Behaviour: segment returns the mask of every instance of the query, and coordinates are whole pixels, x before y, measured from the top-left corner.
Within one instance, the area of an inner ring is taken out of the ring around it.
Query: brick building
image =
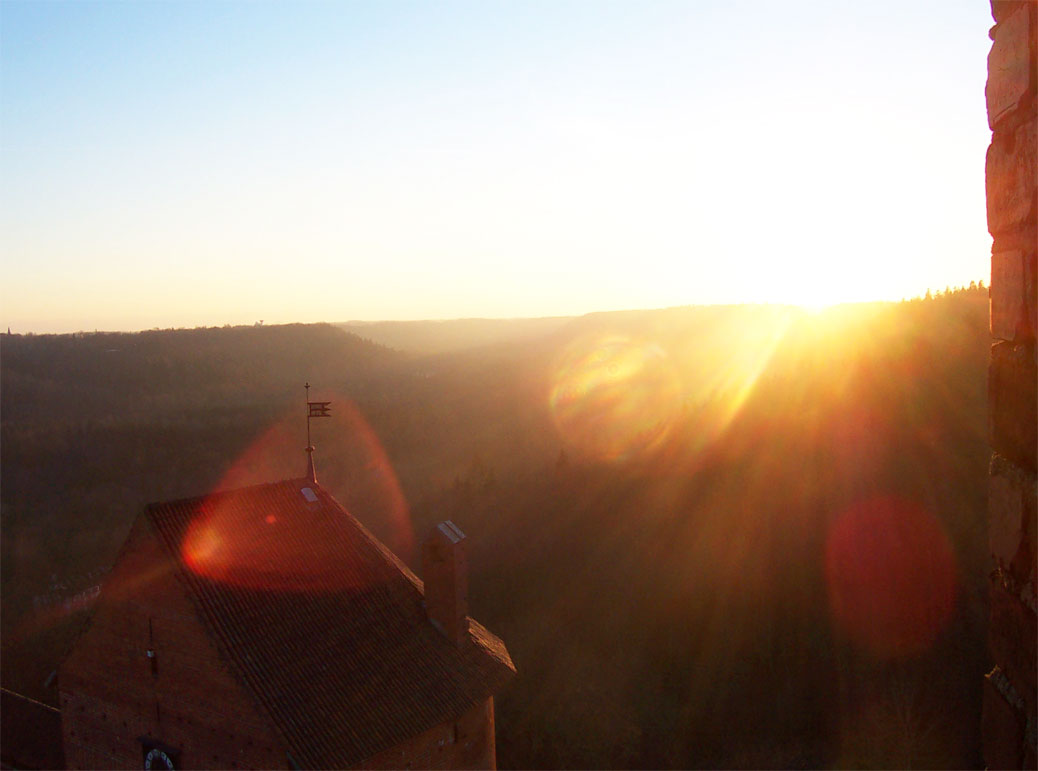
[[[493,768],[495,763],[493,694],[515,673],[503,642],[467,616],[464,535],[449,521],[438,526],[423,546],[424,584],[310,477],[148,506],[136,521],[100,594],[93,621],[59,669],[59,686],[65,759],[69,768],[448,768]]]

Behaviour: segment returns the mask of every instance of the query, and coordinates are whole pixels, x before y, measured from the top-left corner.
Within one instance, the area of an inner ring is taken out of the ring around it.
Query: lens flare
[[[357,526],[345,521],[336,508],[298,503],[303,500],[299,486],[290,485],[271,488],[248,488],[242,491],[212,495],[201,504],[199,516],[189,525],[180,546],[183,562],[197,575],[220,583],[255,589],[303,592],[359,588],[367,578],[343,570],[345,542],[343,530]],[[272,506],[284,509],[286,515],[276,517],[265,513]]]
[[[691,325],[687,309],[673,309],[649,320],[637,316],[620,318],[608,326],[598,325],[597,334],[584,334],[564,348],[555,365],[548,392],[549,408],[558,432],[567,447],[591,459],[617,462],[652,456],[658,471],[670,467],[686,468],[727,430],[753,391],[794,320],[803,313],[788,308],[762,306],[748,316],[743,310],[723,307],[712,308]]]
[[[240,496],[214,492],[199,506],[199,513],[188,525],[180,546],[182,560],[196,573],[207,578],[250,588],[298,591],[342,589],[341,555],[337,550],[342,541],[336,530],[342,523],[333,521],[335,512],[321,503],[309,507],[301,505],[300,489],[294,489],[293,497],[281,507],[276,500],[258,502],[254,510],[240,504]],[[332,401],[332,418],[314,424],[315,460],[321,490],[335,494],[338,500],[395,553],[408,560],[413,550],[413,535],[406,501],[389,459],[374,431],[349,399],[340,394],[321,394],[320,399]],[[286,416],[263,432],[226,470],[216,490],[232,490],[304,476],[305,425],[299,415]]]
[[[590,340],[580,339],[567,347],[558,366],[549,398],[551,412],[558,430],[566,443],[585,456],[602,460],[619,461],[645,454],[663,441],[671,430],[679,405],[680,383],[667,355],[660,346],[636,341],[621,335]]]
[[[919,505],[892,498],[878,498],[859,503],[841,514],[829,532],[826,544],[826,571],[831,613],[838,626],[854,641],[879,657],[889,659],[919,654],[928,649],[949,620],[955,604],[956,578],[955,560],[949,541],[942,527],[930,513]]]

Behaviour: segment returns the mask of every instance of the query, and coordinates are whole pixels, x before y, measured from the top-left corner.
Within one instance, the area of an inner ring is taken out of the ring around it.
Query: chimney
[[[426,611],[430,622],[455,644],[461,645],[468,637],[468,580],[464,533],[449,519],[435,526],[423,544],[422,551],[422,566],[424,582]]]

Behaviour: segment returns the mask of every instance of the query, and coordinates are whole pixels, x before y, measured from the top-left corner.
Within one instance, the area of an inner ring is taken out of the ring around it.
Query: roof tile
[[[208,629],[248,690],[267,711],[283,736],[296,763],[322,768],[352,765],[462,713],[497,691],[515,671],[503,642],[476,622],[470,623],[470,640],[459,648],[440,634],[425,618],[422,582],[319,485],[302,478],[148,506],[146,516],[164,544]],[[302,488],[312,488],[317,502],[304,499]]]

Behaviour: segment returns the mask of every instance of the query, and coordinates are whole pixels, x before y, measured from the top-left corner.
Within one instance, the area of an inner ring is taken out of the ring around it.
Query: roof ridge
[[[348,519],[351,524],[356,527],[358,531],[392,566],[396,568],[424,595],[424,582],[390,549],[367,528],[361,521],[344,507],[325,489],[317,485],[314,492],[324,495],[332,505],[339,509]]]
[[[60,709],[28,696],[9,689],[5,687],[0,687],[0,692],[4,693],[22,700],[55,713],[60,713]]]
[[[94,619],[94,609],[92,608],[79,627],[71,637],[57,663],[54,671],[60,671],[76,646],[82,638],[86,635],[93,625]],[[110,579],[112,569],[119,561],[130,547],[131,536],[138,522],[145,515],[142,510],[132,522],[121,545],[117,551],[108,572],[103,575],[99,583],[99,592],[103,592],[106,584]]]
[[[182,505],[210,500],[216,496],[223,496],[242,493],[256,490],[260,488],[271,488],[292,483],[298,483],[306,487],[315,488],[320,491],[324,491],[319,483],[314,483],[304,477],[294,477],[271,482],[260,483],[232,488],[218,488],[204,494],[148,503],[144,507],[146,511],[163,507]]]

